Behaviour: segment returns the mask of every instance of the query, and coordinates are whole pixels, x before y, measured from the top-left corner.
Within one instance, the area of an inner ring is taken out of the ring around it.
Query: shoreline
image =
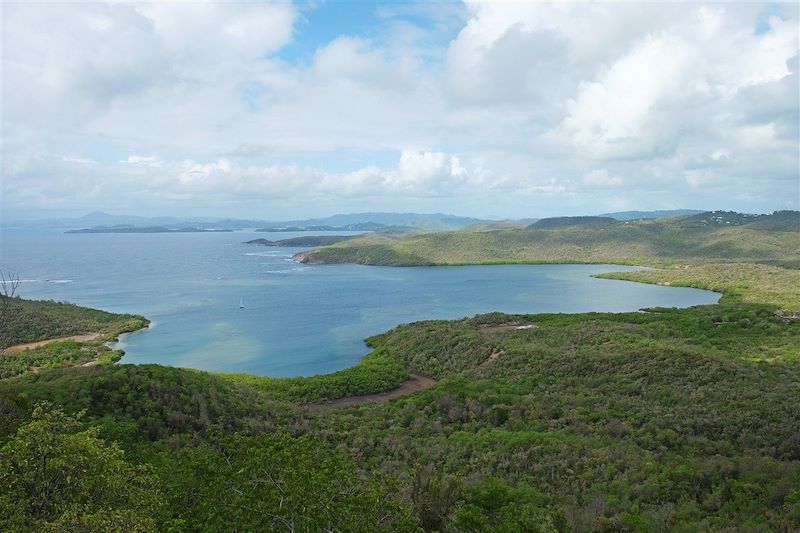
[[[416,374],[412,374],[412,379],[386,390],[363,395],[355,395],[332,398],[326,401],[309,403],[304,405],[320,408],[333,407],[344,407],[382,401],[386,401],[408,395],[435,386],[436,380]],[[146,324],[137,330],[122,332],[105,342],[107,347],[123,353],[115,362],[119,363],[124,355],[124,349],[120,346],[124,341],[125,336],[148,329],[153,324],[145,318]],[[315,376],[315,378],[331,379],[339,372],[350,370],[357,371],[376,372],[380,370],[371,369],[364,363],[375,351],[367,353],[354,365],[338,371]],[[299,378],[284,378],[244,373],[250,381],[295,380]],[[605,264],[611,266],[618,266],[614,263],[583,263],[536,263],[532,265],[544,264],[549,265],[578,265]],[[619,266],[632,267],[636,269],[628,272],[641,272],[652,271],[653,267],[638,265],[627,264]],[[716,302],[708,305],[719,305],[726,293],[696,286],[695,288],[715,293],[721,296]],[[615,273],[612,268],[610,271],[590,275],[597,279],[605,279],[601,276]],[[217,373],[196,368],[190,368],[186,370],[205,372],[212,374]],[[618,312],[608,311],[614,314],[621,314],[627,311]],[[302,406],[303,402],[289,402]],[[379,334],[385,333],[398,326],[393,327]],[[645,281],[644,283],[653,284],[658,283]],[[435,265],[439,266],[456,266],[454,265]],[[488,266],[486,265],[468,265],[472,266]],[[622,280],[626,281],[639,281],[635,280]],[[300,378],[304,380],[309,378]]]

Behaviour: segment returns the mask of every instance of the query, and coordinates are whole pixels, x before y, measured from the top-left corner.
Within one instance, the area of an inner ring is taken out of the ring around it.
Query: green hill
[[[0,329],[0,349],[13,345],[34,342],[52,338],[90,333],[98,333],[114,336],[148,326],[148,322],[145,318],[137,315],[118,314],[87,308],[64,302],[28,300],[0,295],[0,314],[2,325]]]
[[[487,231],[462,230],[453,232],[426,233],[401,236],[373,234],[301,254],[299,260],[310,263],[357,263],[399,266],[465,264],[569,262],[578,263],[630,263],[646,265],[660,265],[678,262],[743,262],[772,263],[793,266],[800,265],[800,214],[796,211],[784,211],[766,215],[746,215],[727,212],[712,212],[684,217],[626,221],[619,221],[606,217],[564,217],[540,220],[527,227]]]
[[[575,216],[573,217],[555,217],[538,220],[527,227],[535,230],[542,229],[549,229],[575,227],[577,226],[591,228],[607,227],[618,223],[614,218],[598,216]]]
[[[647,309],[642,312],[516,315],[491,313],[463,319],[407,323],[367,340],[374,350],[354,367],[331,374],[302,378],[269,378],[146,365],[115,365],[99,339],[85,344],[66,340],[0,358],[0,531],[398,531],[567,533],[577,531],[799,531],[800,523],[800,270],[734,260],[760,253],[762,261],[786,262],[797,250],[796,213],[743,218],[731,213],[643,222],[561,219],[535,227],[415,235],[408,237],[369,236],[323,249],[352,246],[366,259],[393,257],[401,265],[421,250],[430,257],[531,257],[531,251],[559,258],[567,251],[650,253],[639,257],[684,264],[669,268],[603,276],[655,283],[711,288],[725,292],[719,304],[682,309]],[[3,322],[5,343],[89,332],[116,333],[147,324],[142,317],[112,314],[59,303],[5,299],[15,314]],[[326,400],[393,390],[413,374],[428,377],[433,387],[390,401],[334,409]]]
[[[639,211],[627,211],[607,213],[597,215],[603,217],[610,217],[619,220],[632,220],[639,219],[673,217],[704,213],[704,210],[686,209],[675,209],[671,210]]]
[[[222,375],[153,365],[109,365],[52,368],[0,381],[0,529],[11,531],[101,531],[125,529],[132,531],[285,531],[524,531],[538,532],[605,531],[796,531],[800,526],[800,416],[797,385],[800,381],[800,322],[775,313],[774,305],[748,304],[728,293],[722,304],[685,309],[651,309],[646,312],[525,315],[485,314],[468,319],[411,323],[368,339],[375,350],[362,365],[326,377],[280,379]],[[434,388],[394,401],[341,409],[299,405],[295,402],[350,393],[373,382],[390,388],[410,372],[440,380]],[[737,273],[722,283],[753,296],[765,287],[797,291],[793,271],[760,265]]]

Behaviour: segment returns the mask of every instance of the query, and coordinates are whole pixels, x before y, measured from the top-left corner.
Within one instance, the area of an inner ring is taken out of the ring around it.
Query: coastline
[[[356,374],[360,376],[356,381],[361,380],[372,383],[376,378],[382,384],[352,395],[346,387],[339,392],[332,392],[321,398],[308,397],[305,401],[293,392],[283,398],[286,401],[310,404],[324,404],[345,398],[358,404],[363,401],[357,398],[387,395],[386,399],[392,399],[391,393],[404,385],[406,378],[400,378],[396,367],[392,369],[393,377],[386,379],[386,375],[388,360],[380,357],[381,350],[377,348],[367,354],[356,364],[340,371],[306,377],[284,378],[255,374],[234,374],[213,372],[192,368],[186,370],[208,373],[224,379],[247,384],[269,392],[285,389],[292,386],[308,387],[317,386],[321,383],[329,382],[345,383],[352,379],[348,374]],[[118,362],[124,354],[124,340],[127,335],[148,329],[153,324],[147,319],[143,317],[145,321],[139,328],[120,332],[105,341],[105,345],[119,355],[113,362]],[[639,273],[654,272],[670,272],[666,270],[655,270],[649,266],[624,264],[637,269],[629,272],[605,272],[591,275],[599,279],[620,279],[615,276],[633,276]],[[721,305],[725,296],[731,297],[728,291],[715,290],[721,297],[714,305]],[[537,263],[542,264],[580,265],[601,263]],[[395,326],[377,336],[386,335],[400,326]],[[711,290],[697,282],[693,288]],[[657,281],[642,281],[649,284],[657,284]],[[640,281],[635,279],[623,279],[623,281]],[[613,314],[624,314],[624,312],[609,312]],[[455,265],[435,265],[439,266],[457,266]],[[503,316],[511,316],[514,314],[503,314]],[[374,342],[374,337],[368,340]],[[280,399],[280,393],[275,399]],[[343,406],[348,402],[342,401]]]

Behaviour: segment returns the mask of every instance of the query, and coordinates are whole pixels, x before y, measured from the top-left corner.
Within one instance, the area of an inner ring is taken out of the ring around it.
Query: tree
[[[21,426],[0,450],[0,531],[154,531],[157,527],[155,517],[159,516],[161,496],[154,476],[147,467],[131,465],[124,460],[123,451],[114,443],[108,443],[98,437],[99,427],[82,428],[81,415],[71,416],[45,402],[35,406],[31,421]]]
[[[419,531],[407,510],[387,496],[378,485],[359,476],[351,459],[344,452],[329,449],[320,440],[284,435],[253,437],[219,435],[212,432],[202,446],[185,448],[164,458],[165,462],[178,459],[173,465],[175,487],[170,491],[180,497],[180,520],[194,531],[228,531],[234,523],[240,531],[309,532],[347,531],[355,533]]]

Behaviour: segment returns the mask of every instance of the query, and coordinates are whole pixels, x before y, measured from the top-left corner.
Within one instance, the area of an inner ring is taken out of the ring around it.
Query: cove
[[[19,294],[27,298],[54,299],[113,311],[143,314],[153,322],[150,328],[125,336],[119,344],[126,352],[121,363],[154,363],[213,371],[240,372],[274,376],[292,376],[328,373],[355,365],[368,350],[362,339],[403,323],[431,319],[452,319],[495,311],[511,313],[606,312],[634,311],[644,307],[685,307],[718,302],[719,294],[703,290],[660,286],[592,278],[592,274],[635,269],[617,265],[502,265],[394,268],[357,265],[301,265],[291,260],[297,248],[266,248],[243,244],[245,240],[262,237],[273,240],[301,235],[242,232],[211,234],[64,234],[52,232],[4,232],[2,249],[4,268],[18,272],[24,281]]]

